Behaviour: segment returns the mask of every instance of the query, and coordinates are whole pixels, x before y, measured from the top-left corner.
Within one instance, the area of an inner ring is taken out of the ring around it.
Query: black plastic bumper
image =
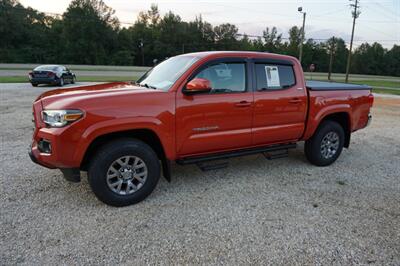
[[[80,172],[81,171],[77,168],[64,168],[59,170],[63,173],[65,179],[68,181],[72,182],[77,183],[81,181]]]
[[[32,161],[33,162],[36,164],[40,165],[44,167],[49,168],[49,167],[43,164],[41,164],[33,154],[31,148],[29,147],[28,153],[30,158]]]

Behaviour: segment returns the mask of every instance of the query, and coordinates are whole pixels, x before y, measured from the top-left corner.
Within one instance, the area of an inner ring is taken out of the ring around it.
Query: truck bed
[[[307,80],[306,82],[306,86],[309,90],[318,91],[326,91],[347,90],[369,90],[373,89],[369,86],[365,85],[352,84],[335,82],[327,82],[321,81]]]

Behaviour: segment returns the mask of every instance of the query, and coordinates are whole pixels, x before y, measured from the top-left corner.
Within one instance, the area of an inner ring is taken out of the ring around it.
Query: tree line
[[[16,0],[0,0],[0,63],[44,63],[110,65],[154,65],[154,59],[159,60],[179,54],[198,51],[219,50],[232,50],[263,51],[298,56],[301,39],[301,29],[294,25],[289,31],[289,38],[284,39],[274,26],[265,28],[261,36],[251,36],[240,34],[237,26],[227,23],[214,26],[198,16],[195,20],[187,22],[182,20],[180,16],[170,11],[161,17],[157,5],[152,5],[149,11],[140,12],[135,22],[124,28],[116,17],[114,10],[106,5],[102,0],[73,0],[62,15],[45,14],[29,7],[25,7]],[[400,45],[395,45],[390,49],[386,49],[378,42],[361,44],[352,54],[351,73],[400,76]],[[317,72],[328,72],[330,59],[332,57],[332,72],[345,73],[347,56],[349,51],[344,40],[335,36],[326,41],[306,40],[303,46],[303,66],[306,70],[311,63],[315,64]]]

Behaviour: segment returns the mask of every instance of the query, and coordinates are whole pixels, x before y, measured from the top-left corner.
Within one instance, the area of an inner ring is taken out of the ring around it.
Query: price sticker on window
[[[266,78],[268,87],[280,87],[280,83],[279,70],[277,66],[265,66]]]

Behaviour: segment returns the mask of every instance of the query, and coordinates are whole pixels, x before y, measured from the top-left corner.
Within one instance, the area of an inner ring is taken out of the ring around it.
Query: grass
[[[366,80],[399,80],[400,78],[400,77],[392,76],[373,75],[359,74],[350,74],[350,79],[354,79],[361,80],[365,79]],[[311,75],[312,76],[318,79],[318,78],[322,78],[327,79],[328,74],[327,73],[317,72],[312,72],[314,73],[309,72],[305,72],[305,75],[307,79],[309,79]],[[342,73],[332,73],[332,78],[335,79],[343,79],[344,81],[345,75],[346,74]]]
[[[382,87],[399,88],[400,90],[400,82],[392,81],[387,81],[369,80],[362,80],[358,81],[349,81],[352,83],[359,84],[363,84],[368,85],[374,87]]]
[[[124,81],[133,81],[138,79],[138,77],[136,76],[128,77],[130,76],[82,76],[77,78],[78,82],[103,82]],[[0,83],[22,83],[29,82],[28,78],[27,77],[19,76],[8,76],[4,77],[0,77]]]
[[[400,90],[400,82],[388,80],[387,81],[381,80],[350,80],[350,83],[357,84],[361,84],[368,85],[372,87],[382,87],[395,88],[399,88]],[[327,81],[327,79],[326,78],[318,77],[313,78],[316,80]],[[332,79],[332,81],[339,82],[344,82],[344,79],[339,79],[335,78],[337,79]]]
[[[373,88],[373,90],[371,90],[375,93],[388,94],[396,95],[400,95],[400,90],[392,89],[381,89]]]

